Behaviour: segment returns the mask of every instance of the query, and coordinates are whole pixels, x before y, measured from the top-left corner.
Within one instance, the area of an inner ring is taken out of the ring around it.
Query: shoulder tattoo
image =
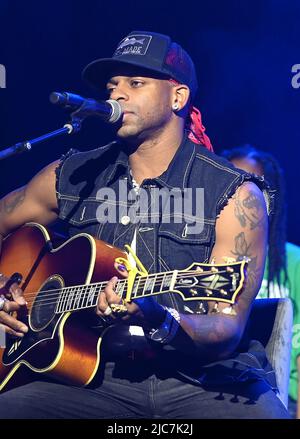
[[[8,214],[11,214],[16,208],[17,207],[22,204],[25,198],[26,188],[24,187],[13,192],[7,197],[1,201],[0,208],[0,212]]]

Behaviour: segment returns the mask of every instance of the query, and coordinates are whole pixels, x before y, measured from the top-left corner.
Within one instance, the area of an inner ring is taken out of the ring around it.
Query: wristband
[[[163,344],[169,343],[176,335],[178,329],[180,325],[180,315],[176,309],[164,307],[166,311],[166,316],[164,321],[161,326],[155,329],[150,330],[145,336],[152,341]]]

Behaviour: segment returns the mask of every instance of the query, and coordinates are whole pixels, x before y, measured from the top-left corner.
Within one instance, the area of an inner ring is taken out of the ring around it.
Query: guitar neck
[[[55,313],[59,314],[66,312],[81,310],[95,307],[100,293],[103,292],[108,282],[104,282],[74,286],[62,288],[61,292],[58,299]],[[130,300],[163,293],[171,291],[175,284],[178,271],[174,269],[174,271],[153,274],[141,277],[136,277],[131,291]],[[127,295],[128,283],[127,279],[122,279],[117,282],[115,290],[118,295],[123,299],[125,299]]]
[[[233,262],[224,265],[220,264],[201,264],[194,263],[186,269],[152,274],[144,276],[136,276],[131,289],[129,299],[128,296],[128,283],[127,279],[118,280],[115,290],[120,298],[130,301],[139,298],[152,296],[169,292],[179,292],[184,300],[215,300],[230,303],[234,303],[237,295],[242,289],[245,277],[244,272],[247,260],[237,262]],[[91,284],[74,286],[62,288],[57,296],[55,313],[61,313],[86,309],[96,307],[99,293],[103,292],[108,283],[108,281]]]

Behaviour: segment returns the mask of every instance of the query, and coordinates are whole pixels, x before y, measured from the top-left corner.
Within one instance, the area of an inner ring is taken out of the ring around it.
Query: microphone
[[[76,111],[74,115],[78,115],[80,117],[85,117],[94,115],[99,117],[105,121],[111,123],[115,123],[121,118],[122,114],[122,110],[121,106],[118,101],[113,100],[101,101],[97,101],[91,98],[85,98],[79,95],[74,94],[66,92],[58,93],[60,92],[52,92],[49,98],[51,103]]]

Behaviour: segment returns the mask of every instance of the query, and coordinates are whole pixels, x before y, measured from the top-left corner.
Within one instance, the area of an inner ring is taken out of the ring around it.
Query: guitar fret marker
[[[126,292],[125,287],[127,283],[126,280],[121,280],[123,281],[119,281],[120,285],[119,293],[118,293],[121,298],[125,297],[124,296],[124,289]]]
[[[88,294],[88,285],[85,285],[82,290],[83,290],[82,301],[81,307],[84,308],[86,305],[86,301]]]
[[[81,298],[81,289],[79,288],[75,288],[75,298],[73,306],[75,309],[78,308],[79,308],[79,306]]]
[[[74,298],[75,291],[74,290],[74,286],[67,295],[67,299],[64,304],[63,311],[65,312],[70,309],[72,309],[72,302]]]
[[[87,304],[89,304],[93,303],[94,294],[96,287],[97,286],[90,286],[89,284],[89,289],[87,299]]]
[[[153,288],[155,284],[155,278],[153,278],[149,276],[146,280],[143,293],[151,293],[153,292]]]
[[[164,278],[164,287],[169,288],[171,283],[172,277],[172,275],[168,274],[166,274]]]
[[[140,281],[141,278],[139,277],[135,279],[132,289],[131,295],[133,298],[136,297],[138,290],[138,288]]]

